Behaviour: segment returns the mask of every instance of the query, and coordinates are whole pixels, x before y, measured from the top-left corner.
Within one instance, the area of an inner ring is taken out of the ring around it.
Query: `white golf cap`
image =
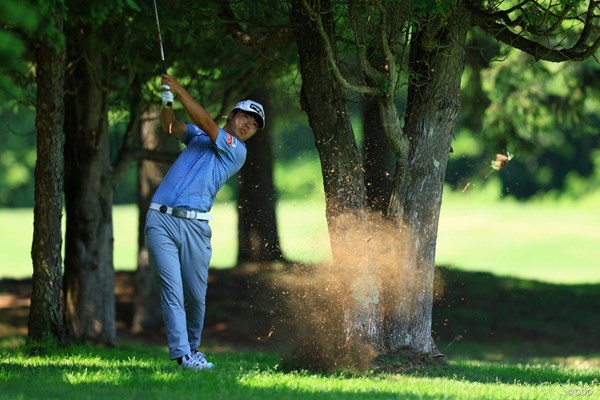
[[[261,104],[252,100],[241,100],[233,107],[232,111],[236,110],[240,110],[251,113],[256,115],[258,122],[259,128],[264,128],[265,124],[265,115],[263,107]]]

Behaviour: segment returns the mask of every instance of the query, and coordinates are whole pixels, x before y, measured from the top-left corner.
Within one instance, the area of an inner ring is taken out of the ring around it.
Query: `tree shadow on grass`
[[[446,368],[426,371],[423,375],[417,372],[418,376],[447,378],[451,379],[485,384],[492,383],[535,385],[546,384],[565,384],[569,382],[592,386],[598,384],[598,369],[582,369],[578,370],[562,368],[558,366],[534,364],[483,362],[474,361],[470,362],[452,362]]]
[[[446,268],[438,268],[436,272],[436,298],[433,311],[433,325],[434,337],[442,353],[461,341],[480,344],[470,350],[476,358],[484,359],[486,353],[509,359],[516,359],[524,357],[568,357],[575,355],[600,354],[600,344],[593,332],[600,332],[600,320],[597,316],[600,305],[600,284],[574,285],[564,285],[497,276],[487,273],[469,272]]]

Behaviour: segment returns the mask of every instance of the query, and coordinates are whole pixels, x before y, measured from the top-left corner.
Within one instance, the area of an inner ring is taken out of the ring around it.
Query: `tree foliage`
[[[27,69],[27,65],[25,57],[26,49],[26,41],[33,36],[38,28],[40,20],[40,16],[38,11],[33,3],[14,0],[8,0],[0,3],[0,56],[3,61],[0,67],[0,90],[8,93],[12,96],[16,96],[20,95],[19,85],[15,85],[15,75],[25,73]]]
[[[575,196],[583,194],[580,190],[589,190],[593,183],[587,188],[571,188],[568,183],[572,175],[588,180],[594,173],[594,150],[597,146],[598,121],[597,114],[600,107],[597,88],[600,78],[600,68],[594,58],[576,63],[537,62],[529,55],[504,45],[496,46],[478,32],[473,32],[470,46],[472,50],[463,82],[463,107],[456,131],[457,143],[454,147],[455,151],[450,160],[447,181],[461,191],[470,182],[479,182],[491,176],[490,161],[498,153],[514,155],[509,167],[501,170],[497,175],[501,182],[503,195],[526,199],[534,195],[562,191]],[[479,144],[477,146],[460,144],[466,142]]]

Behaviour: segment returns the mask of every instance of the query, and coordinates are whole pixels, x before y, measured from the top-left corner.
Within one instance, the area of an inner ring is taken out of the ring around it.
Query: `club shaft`
[[[167,73],[166,63],[163,46],[160,28],[160,25],[156,0],[154,0],[154,7],[156,20],[158,37],[161,56],[161,61],[162,71],[163,75]],[[168,101],[167,105],[168,107],[172,107],[172,103]]]
[[[156,20],[158,37],[161,56],[162,70],[163,74],[166,74],[166,62],[162,40],[160,28],[160,25],[156,0],[154,0],[154,7]]]

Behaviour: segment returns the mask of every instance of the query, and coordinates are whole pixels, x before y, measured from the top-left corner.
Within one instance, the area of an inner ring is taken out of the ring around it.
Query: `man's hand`
[[[216,142],[217,136],[219,132],[219,127],[213,119],[203,107],[193,99],[190,95],[179,83],[173,76],[166,74],[162,75],[161,84],[169,87],[169,91],[176,97],[191,120],[196,125],[205,132],[206,132],[213,142]],[[181,132],[179,130],[175,130],[175,125],[172,126],[173,134],[179,133],[185,133],[185,124],[181,128]],[[168,125],[171,121],[165,121]],[[160,89],[165,93],[165,89]]]
[[[168,89],[171,87],[163,83],[161,90],[161,97],[163,105],[166,108],[171,108],[174,100],[174,96],[172,92]]]

